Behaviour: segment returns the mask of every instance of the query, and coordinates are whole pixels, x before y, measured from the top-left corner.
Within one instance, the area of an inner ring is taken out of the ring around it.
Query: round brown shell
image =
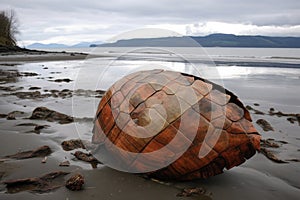
[[[218,85],[196,76],[171,71],[157,70],[141,71],[126,76],[116,82],[105,94],[99,104],[96,115],[93,139],[93,143],[99,144],[99,148],[109,153],[108,159],[112,159],[120,166],[126,166],[128,171],[146,173],[150,176],[160,179],[190,180],[197,178],[205,178],[222,173],[224,168],[229,169],[242,163],[254,155],[259,148],[260,135],[254,127],[249,113],[236,96],[231,92]]]

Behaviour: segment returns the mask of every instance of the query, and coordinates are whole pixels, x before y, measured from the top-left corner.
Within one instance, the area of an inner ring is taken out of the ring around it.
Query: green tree
[[[16,16],[14,11],[12,10],[8,10],[10,11],[0,11],[0,45],[9,46],[16,46],[16,35],[19,33],[18,28],[18,24]]]

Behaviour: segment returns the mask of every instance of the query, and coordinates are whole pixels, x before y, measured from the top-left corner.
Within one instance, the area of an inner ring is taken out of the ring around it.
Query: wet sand
[[[9,62],[30,62],[49,61],[70,60],[81,60],[86,58],[87,54],[75,53],[47,53],[45,54],[33,54],[23,55],[25,54],[19,55],[1,55],[0,58],[0,62],[4,63]]]
[[[69,151],[63,150],[61,143],[66,140],[79,138],[84,140],[91,138],[92,122],[95,109],[101,98],[103,88],[96,88],[93,84],[86,82],[86,78],[80,79],[79,75],[83,77],[95,69],[89,67],[91,63],[86,63],[84,72],[79,70],[81,61],[30,62],[13,65],[0,64],[1,75],[0,94],[0,114],[4,114],[0,121],[0,157],[36,148],[47,144],[53,151],[47,158],[46,163],[42,163],[43,158],[39,157],[19,160],[13,159],[0,161],[0,181],[22,178],[35,177],[58,170],[72,173],[64,177],[64,181],[73,174],[79,172],[85,177],[85,185],[83,191],[71,191],[64,187],[42,194],[27,191],[11,194],[7,192],[4,184],[0,184],[0,199],[58,199],[173,199],[256,199],[298,199],[300,195],[299,167],[300,137],[299,133],[300,127],[297,122],[292,123],[284,116],[270,115],[269,108],[286,113],[300,113],[299,80],[291,78],[287,75],[279,76],[268,75],[272,70],[261,76],[257,76],[253,73],[223,80],[225,87],[237,94],[244,103],[264,113],[263,115],[250,110],[254,124],[264,139],[271,139],[278,144],[278,148],[266,148],[285,163],[275,163],[259,152],[252,158],[240,166],[208,179],[185,182],[170,182],[164,183],[145,179],[140,176],[116,171],[100,164],[94,170],[91,164],[75,159],[73,153],[78,150],[86,152],[83,148]],[[29,119],[34,109],[42,106],[73,117],[75,122],[61,124],[56,121]],[[193,188],[197,187],[205,189],[204,194],[188,197],[175,197],[184,188]],[[275,131],[265,131],[255,122],[259,119],[263,119],[269,122]],[[34,132],[35,126],[24,126],[30,123],[37,125],[48,125],[38,132]],[[126,67],[139,64],[133,61],[120,63]],[[6,115],[14,111],[20,111],[14,113],[15,120],[8,120]],[[66,160],[70,162],[70,167],[60,167],[60,163]],[[99,66],[104,68],[107,62],[100,62]],[[115,80],[114,76],[110,76],[111,81]],[[56,80],[69,80],[67,81],[54,81]],[[89,77],[92,82],[94,77]]]

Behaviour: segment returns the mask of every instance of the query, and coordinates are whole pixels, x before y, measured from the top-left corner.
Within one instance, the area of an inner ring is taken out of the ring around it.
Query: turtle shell
[[[242,163],[254,155],[260,147],[260,136],[251,122],[251,118],[248,111],[234,94],[220,86],[202,78],[177,72],[156,69],[158,70],[139,71],[126,76],[119,80],[107,90],[99,104],[96,115],[92,139],[93,143],[98,144],[99,158],[103,163],[116,169],[136,173],[145,173],[152,177],[160,179],[190,180],[198,178],[206,178],[223,172],[224,168],[229,169]]]

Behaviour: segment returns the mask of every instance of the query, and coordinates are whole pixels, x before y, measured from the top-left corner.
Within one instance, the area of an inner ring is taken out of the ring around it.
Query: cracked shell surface
[[[228,169],[241,164],[254,155],[260,148],[259,144],[260,136],[251,121],[250,114],[237,97],[231,92],[216,84],[196,76],[171,71],[157,70],[147,70],[127,75],[110,87],[101,100],[97,110],[92,141],[110,152],[120,165],[126,165],[135,169],[134,171],[146,172],[151,177],[167,180],[190,180],[200,178],[207,178],[222,173],[224,168]],[[156,170],[150,171],[145,170],[151,165]],[[138,156],[143,158],[141,163],[137,158]],[[136,154],[125,154],[131,152]],[[181,144],[188,144],[187,147]],[[118,148],[111,148],[113,146]]]

